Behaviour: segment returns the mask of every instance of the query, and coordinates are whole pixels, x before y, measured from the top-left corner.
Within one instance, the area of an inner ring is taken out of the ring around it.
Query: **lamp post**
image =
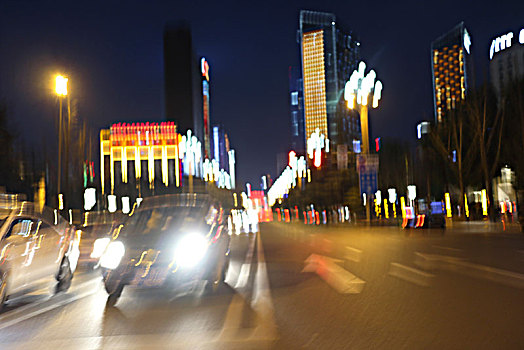
[[[368,103],[371,102],[372,108],[378,108],[378,102],[381,98],[382,84],[379,80],[375,81],[376,77],[376,72],[372,70],[365,74],[366,64],[361,61],[358,66],[358,70],[355,70],[350,77],[350,80],[345,84],[344,97],[347,102],[348,108],[352,109],[356,109],[360,111],[361,132],[362,140],[362,154],[366,157],[369,153],[369,139],[368,116]],[[366,212],[366,220],[370,222],[370,201],[367,199]]]
[[[59,132],[58,130],[59,138],[58,165],[58,184],[57,188],[58,204],[58,210],[64,210],[63,201],[63,196],[61,192],[61,184],[62,170],[61,166],[62,160],[62,118],[62,105],[63,97],[67,95],[67,85],[68,79],[58,74],[55,79],[55,91],[58,96],[59,100]]]

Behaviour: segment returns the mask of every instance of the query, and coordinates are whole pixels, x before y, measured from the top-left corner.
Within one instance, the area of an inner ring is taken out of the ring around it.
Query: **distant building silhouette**
[[[193,47],[191,31],[189,23],[185,21],[167,22],[164,31],[163,37],[164,45],[165,120],[169,121],[174,121],[177,126],[177,132],[185,134],[188,129],[192,129],[194,133],[204,145],[203,116],[203,103],[202,82],[200,68],[200,60],[197,58]]]

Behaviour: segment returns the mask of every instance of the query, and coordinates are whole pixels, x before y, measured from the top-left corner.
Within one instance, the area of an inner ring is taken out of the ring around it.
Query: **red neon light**
[[[289,161],[288,159],[288,164],[291,168],[292,166],[292,159],[295,158],[296,158],[296,154],[293,150],[289,152],[288,157]]]
[[[209,65],[205,59],[203,57],[202,59],[202,63],[201,68],[202,76],[206,78],[207,81],[209,81]]]

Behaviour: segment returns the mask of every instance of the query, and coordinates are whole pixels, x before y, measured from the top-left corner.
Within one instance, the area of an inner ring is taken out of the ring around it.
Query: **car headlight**
[[[90,255],[91,258],[100,258],[103,254],[107,247],[110,242],[110,238],[108,237],[103,237],[105,238],[100,238],[96,240],[94,242],[92,251]]]
[[[181,266],[186,267],[191,267],[196,265],[204,257],[208,247],[208,243],[205,237],[199,234],[194,233],[188,234],[182,237],[178,243],[175,250],[175,259],[177,263]]]
[[[114,241],[109,244],[100,259],[100,265],[104,268],[111,269],[115,269],[119,265],[121,260],[125,253],[125,248],[123,243],[119,241]]]

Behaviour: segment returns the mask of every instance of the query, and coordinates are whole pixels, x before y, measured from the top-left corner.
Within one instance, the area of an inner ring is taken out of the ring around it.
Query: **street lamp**
[[[382,83],[376,79],[376,74],[374,70],[369,71],[367,75],[365,73],[366,65],[362,60],[358,66],[358,70],[355,70],[350,77],[350,80],[346,83],[344,93],[344,98],[347,102],[348,109],[360,109],[361,132],[362,142],[362,153],[367,159],[369,154],[369,140],[368,117],[368,103],[371,102],[371,108],[377,108],[381,97],[382,87]],[[370,222],[370,206],[368,201],[366,208],[366,220]]]
[[[58,165],[58,184],[57,188],[58,196],[58,209],[63,211],[64,207],[63,202],[63,197],[61,193],[61,179],[62,171],[61,167],[62,157],[62,111],[63,108],[62,105],[63,97],[67,95],[67,86],[68,78],[64,77],[58,74],[55,79],[55,91],[58,96],[59,100],[59,132],[58,130],[59,138]]]
[[[383,85],[378,79],[375,83],[376,75],[375,70],[371,70],[366,76],[365,73],[366,65],[362,60],[359,64],[358,69],[354,71],[345,86],[344,95],[348,108],[353,109],[360,109],[361,129],[363,146],[362,151],[363,154],[369,154],[369,142],[368,119],[368,105],[370,98],[372,108],[377,108],[381,95]]]

